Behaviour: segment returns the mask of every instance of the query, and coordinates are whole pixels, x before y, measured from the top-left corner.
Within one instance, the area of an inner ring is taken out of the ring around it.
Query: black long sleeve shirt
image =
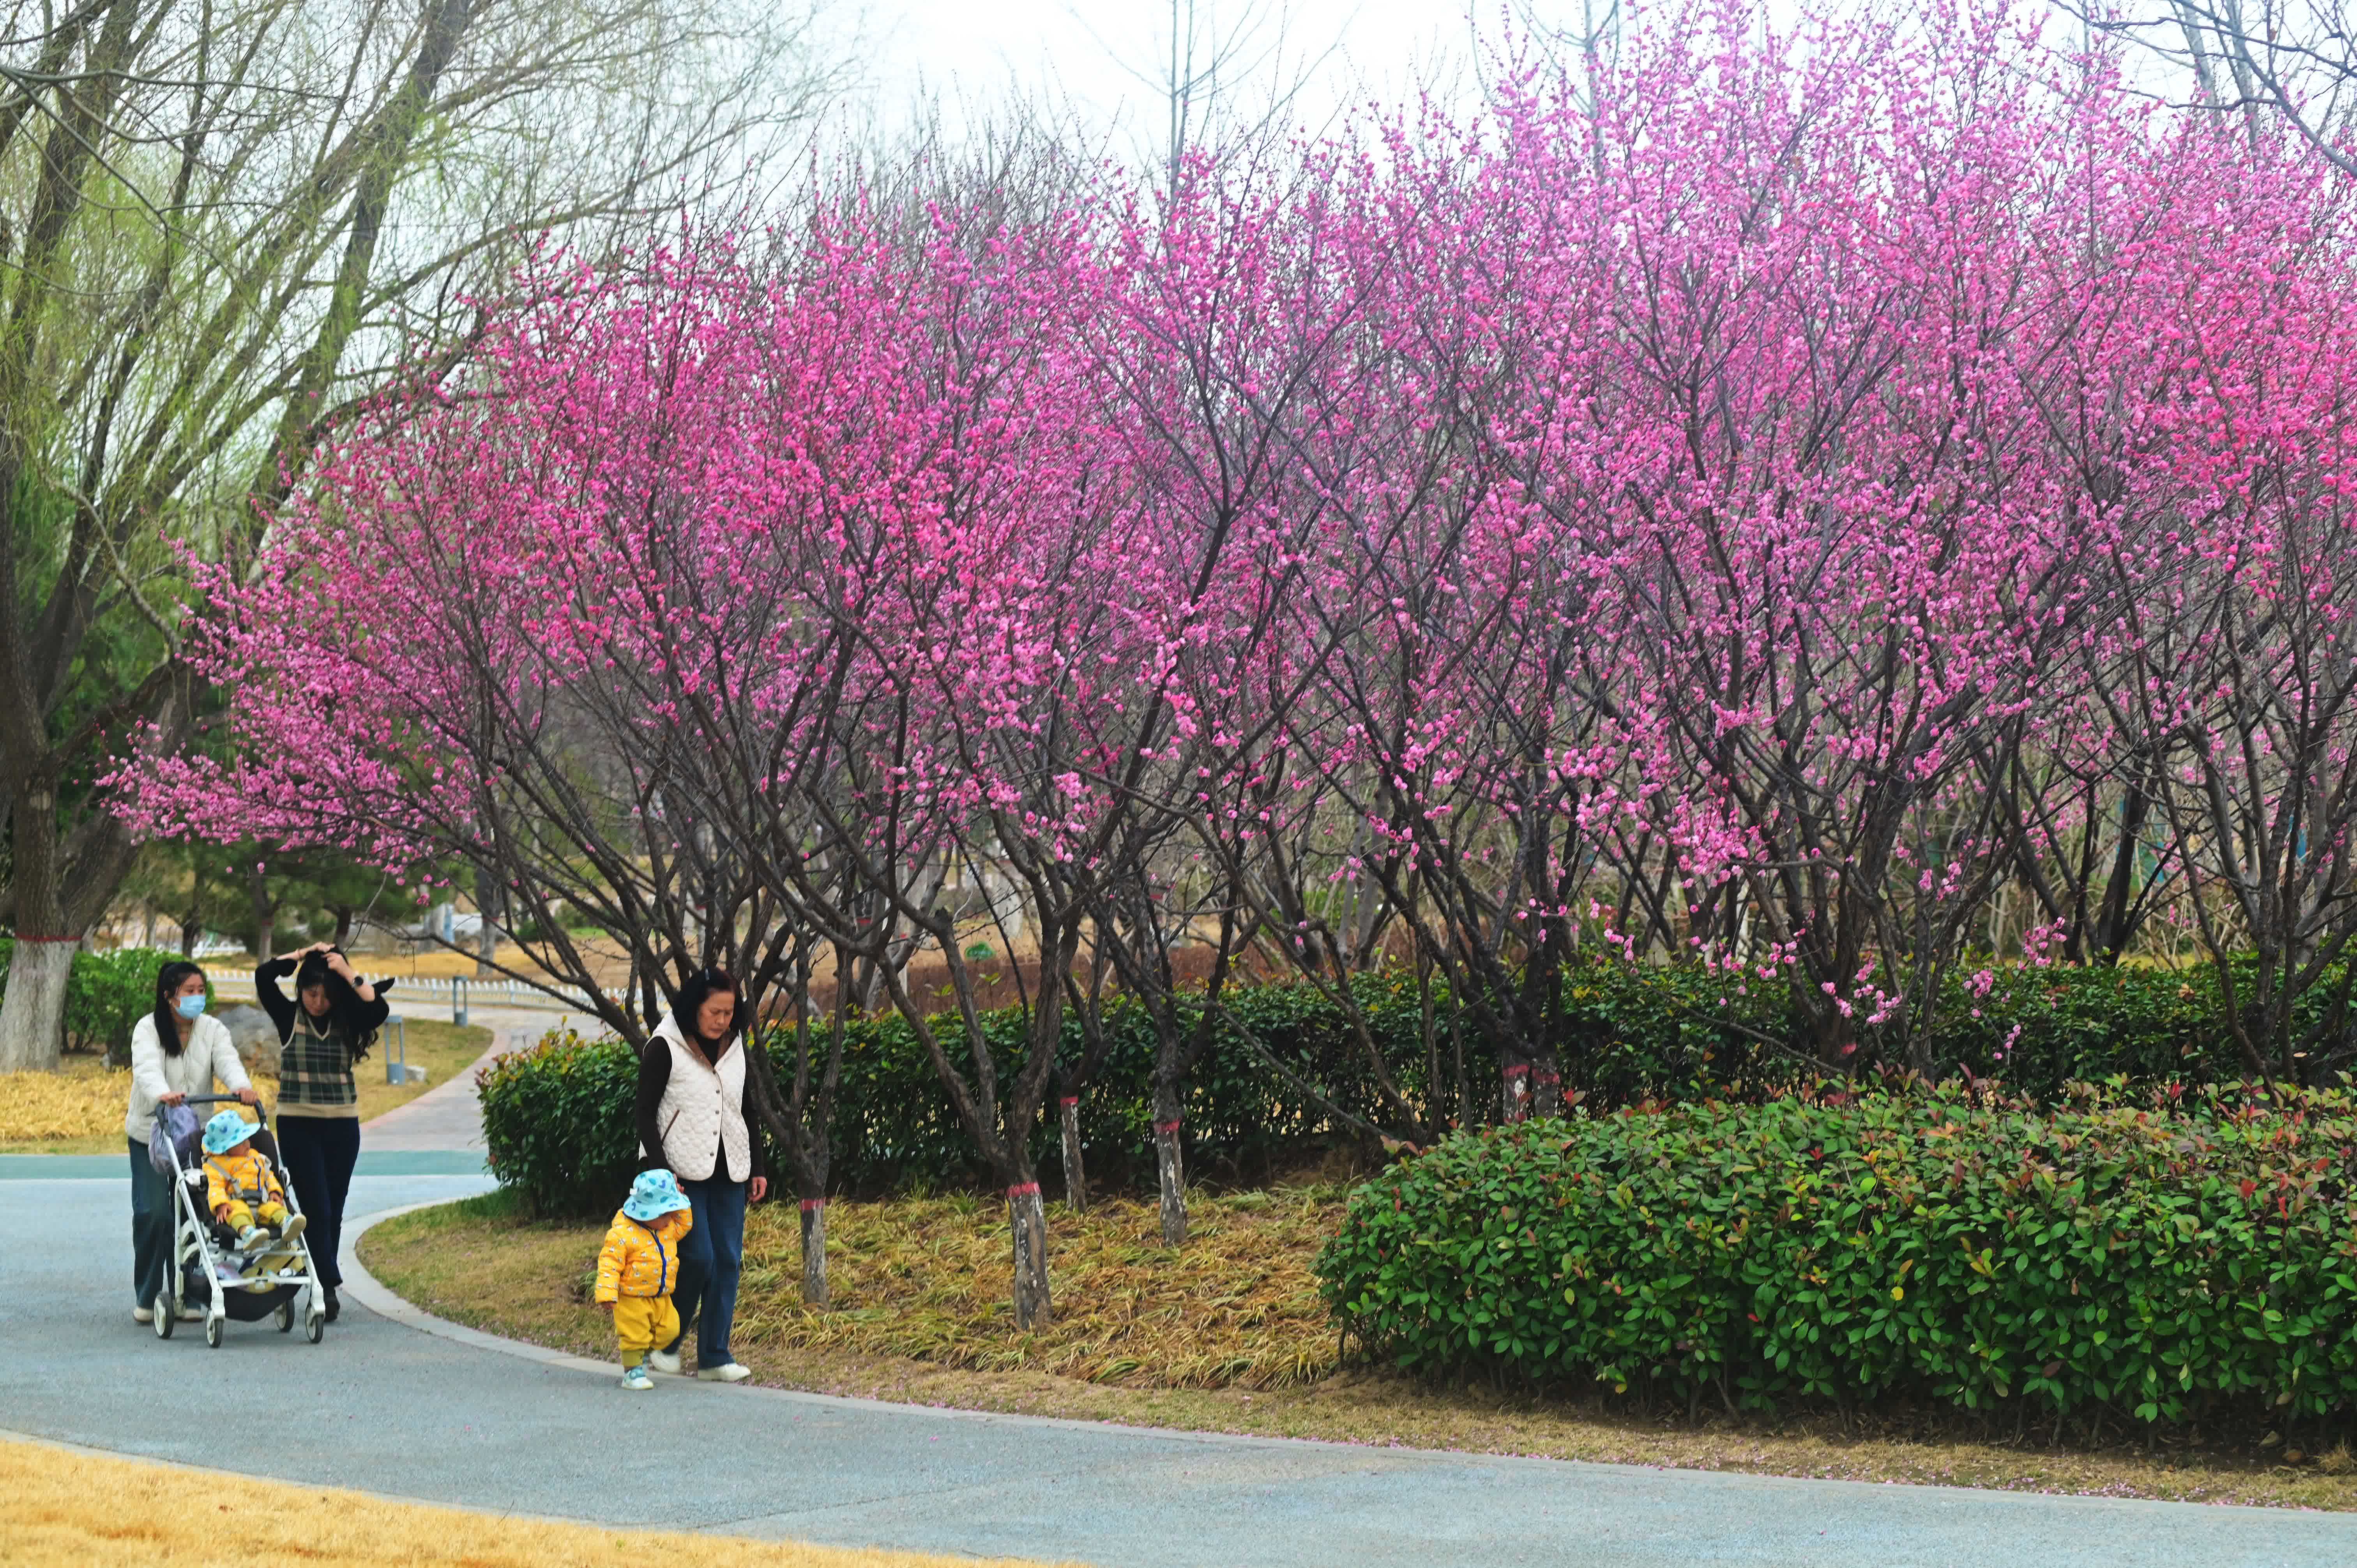
[[[278,983],[296,972],[299,961],[272,957],[257,967],[253,979],[257,1000],[272,1020],[283,1046],[292,1039],[299,1002],[285,993]],[[380,991],[373,1000],[362,1004],[361,1032],[380,1028],[389,1016],[389,1004]]]

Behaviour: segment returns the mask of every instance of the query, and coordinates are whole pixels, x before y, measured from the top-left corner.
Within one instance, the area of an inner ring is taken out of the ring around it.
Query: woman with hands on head
[[[211,1095],[215,1080],[246,1105],[257,1100],[226,1026],[207,1012],[208,980],[199,966],[184,961],[165,963],[157,975],[153,1009],[135,1025],[130,1047],[132,1084],[125,1123],[131,1163],[135,1280],[135,1319],[145,1324],[157,1309],[170,1311],[178,1291],[167,1292],[167,1271],[173,1266],[174,1209],[168,1177],[155,1169],[148,1155],[156,1108]],[[202,1316],[191,1307],[178,1313],[186,1321]]]
[[[698,1378],[733,1383],[751,1376],[728,1348],[741,1268],[747,1204],[765,1198],[768,1187],[763,1145],[748,1111],[744,1009],[738,983],[723,969],[706,968],[689,977],[640,1056],[634,1110],[643,1165],[670,1169],[692,1207],[692,1225],[681,1240],[676,1307],[681,1326],[678,1337],[651,1352],[647,1360],[660,1371],[680,1372],[682,1346],[691,1326],[698,1332]]]
[[[340,1224],[361,1143],[355,1063],[365,1058],[390,1010],[378,990],[355,973],[341,950],[324,941],[264,961],[255,973],[256,996],[275,1025],[281,1043],[276,1136],[283,1164],[307,1219],[314,1263],[324,1289],[327,1321],[337,1320]],[[297,998],[286,998],[278,982],[292,972]]]

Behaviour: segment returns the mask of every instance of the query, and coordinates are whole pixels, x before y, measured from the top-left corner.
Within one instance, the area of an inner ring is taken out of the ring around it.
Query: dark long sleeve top
[[[664,1149],[659,1120],[660,1107],[671,1073],[671,1053],[662,1040],[651,1040],[640,1055],[634,1100],[633,1120],[648,1166],[677,1169]],[[750,1108],[749,1073],[740,1097],[739,1110],[747,1127],[749,1165],[748,1177],[767,1178],[766,1155],[760,1127]],[[727,1168],[725,1147],[716,1143],[714,1173],[725,1179]],[[738,1042],[732,1040],[724,1050],[742,1048]]]
[[[272,957],[259,965],[254,973],[254,983],[257,1000],[272,1020],[283,1046],[292,1040],[299,1002],[285,993],[279,983],[296,972],[299,961]],[[390,1008],[380,989],[374,1000],[362,1004],[362,1032],[380,1028],[389,1016]]]

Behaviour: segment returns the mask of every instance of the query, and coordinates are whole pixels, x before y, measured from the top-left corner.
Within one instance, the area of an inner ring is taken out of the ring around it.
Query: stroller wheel
[[[277,1307],[274,1316],[276,1327],[282,1334],[291,1332],[295,1320],[295,1308],[293,1300],[289,1299]]]
[[[207,1347],[217,1349],[222,1341],[223,1332],[223,1317],[216,1312],[206,1316],[204,1327]]]
[[[306,1319],[306,1332],[308,1342],[315,1345],[321,1343],[325,1324],[324,1312],[309,1315]]]
[[[158,1339],[169,1339],[173,1334],[179,1306],[172,1293],[167,1290],[158,1294],[153,1305],[153,1326]]]

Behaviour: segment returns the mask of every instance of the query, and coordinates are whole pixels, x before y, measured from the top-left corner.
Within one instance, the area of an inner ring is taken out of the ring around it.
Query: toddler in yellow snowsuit
[[[210,1120],[204,1132],[207,1208],[213,1217],[237,1234],[242,1250],[250,1250],[264,1227],[275,1237],[290,1240],[302,1230],[299,1217],[290,1221],[283,1187],[268,1158],[251,1145],[254,1127],[235,1112],[224,1110]]]
[[[667,1169],[640,1172],[627,1200],[615,1216],[599,1254],[594,1299],[611,1310],[623,1366],[622,1387],[637,1391],[652,1388],[646,1366],[648,1353],[656,1346],[669,1344],[680,1335],[680,1321],[672,1299],[679,1267],[678,1240],[693,1224],[690,1202]]]

